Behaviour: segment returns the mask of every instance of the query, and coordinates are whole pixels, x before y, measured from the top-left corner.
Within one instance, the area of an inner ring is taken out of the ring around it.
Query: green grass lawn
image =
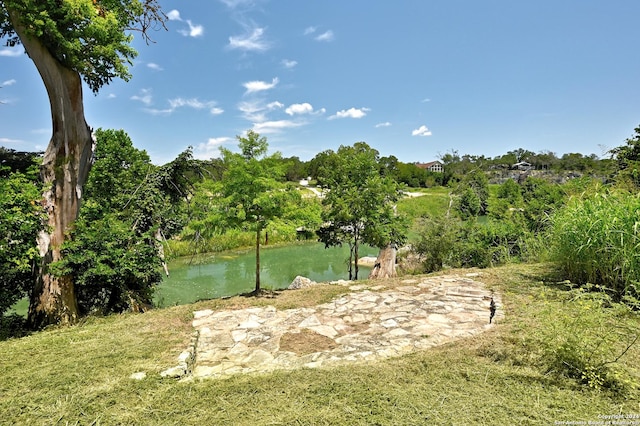
[[[558,329],[563,319],[592,318],[581,300],[568,300],[566,291],[556,284],[551,265],[512,265],[482,271],[478,280],[503,293],[505,319],[489,332],[440,347],[382,361],[337,367],[234,376],[230,378],[180,382],[159,377],[161,371],[176,364],[177,357],[191,339],[191,312],[200,309],[222,309],[271,304],[280,309],[324,303],[344,291],[343,287],[323,286],[281,293],[274,299],[231,298],[157,310],[137,315],[131,314],[89,319],[75,327],[49,329],[24,338],[0,341],[0,424],[55,424],[306,425],[472,425],[551,424],[562,421],[598,421],[603,414],[640,415],[640,401],[637,387],[618,392],[593,388],[549,371],[541,357],[539,339],[553,331],[561,337],[584,331],[579,328]],[[627,379],[639,381],[640,350],[634,345],[617,363],[626,369]],[[605,308],[597,317],[637,330],[638,317],[633,314],[609,313]],[[139,381],[128,378],[132,373],[146,371],[147,378]],[[388,281],[388,286],[401,285],[400,281]]]
[[[397,205],[398,212],[414,219],[412,227],[408,233],[409,241],[415,241],[419,236],[419,229],[420,223],[415,219],[425,215],[428,215],[432,217],[445,215],[448,208],[450,199],[449,196],[450,188],[442,187],[436,187],[425,189],[409,189],[408,192],[419,192],[425,195],[417,197],[406,197],[400,200]]]

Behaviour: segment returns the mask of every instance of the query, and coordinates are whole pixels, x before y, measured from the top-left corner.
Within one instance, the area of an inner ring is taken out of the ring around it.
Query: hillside
[[[152,311],[141,315],[129,314],[90,319],[75,327],[46,330],[24,338],[0,342],[0,355],[4,364],[0,377],[0,408],[3,424],[358,424],[545,424],[561,421],[597,421],[610,414],[637,414],[640,350],[633,344],[619,361],[610,365],[612,374],[623,374],[614,384],[588,382],[560,372],[548,357],[558,347],[581,352],[580,342],[593,343],[602,330],[592,326],[616,323],[617,339],[591,348],[593,356],[618,356],[638,330],[637,315],[610,307],[596,313],[588,299],[576,299],[564,283],[558,283],[550,264],[508,266],[483,270],[476,279],[502,294],[505,318],[487,332],[433,348],[383,360],[328,367],[256,374],[240,374],[221,379],[181,381],[160,377],[160,372],[175,364],[178,356],[191,339],[193,311],[272,306],[281,309],[312,307],[344,294],[343,286],[319,286],[257,299],[238,297]],[[555,346],[555,342],[575,342],[578,347]],[[147,373],[142,381],[130,378],[136,372]],[[455,270],[446,273],[464,274],[478,270]],[[399,285],[401,281],[388,281],[387,287]]]

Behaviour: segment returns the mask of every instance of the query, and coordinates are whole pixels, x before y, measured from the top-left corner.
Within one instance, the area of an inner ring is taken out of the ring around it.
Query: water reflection
[[[167,306],[190,303],[200,300],[229,296],[252,291],[255,286],[255,253],[252,249],[242,252],[228,252],[195,259],[186,258],[176,260],[170,264],[171,276],[160,285],[154,299],[159,306]],[[262,288],[277,289],[285,289],[298,274],[319,282],[348,278],[347,261],[349,252],[347,247],[325,249],[321,243],[306,244],[272,248],[268,247],[261,249],[261,284]],[[361,256],[376,256],[377,250],[365,246],[361,251]],[[360,266],[360,277],[367,278],[370,269]]]

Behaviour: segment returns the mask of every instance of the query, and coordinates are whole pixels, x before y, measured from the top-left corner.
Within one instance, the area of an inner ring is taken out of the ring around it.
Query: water
[[[178,259],[169,264],[170,274],[157,289],[154,300],[159,307],[192,303],[196,301],[235,295],[252,291],[255,287],[255,250],[246,250],[212,254],[193,259],[189,257]],[[348,278],[347,262],[349,253],[348,247],[336,247],[325,249],[322,243],[311,243],[280,247],[262,247],[260,251],[261,269],[261,287],[267,289],[285,289],[298,274],[317,282],[323,282]],[[359,256],[377,256],[377,250],[366,246],[361,246]],[[359,266],[359,278],[367,278],[370,268]]]

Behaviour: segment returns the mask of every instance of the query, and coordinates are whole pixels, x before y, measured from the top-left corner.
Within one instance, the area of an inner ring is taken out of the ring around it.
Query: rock
[[[130,375],[130,378],[134,380],[142,380],[146,378],[146,372],[137,372]]]
[[[175,366],[163,371],[160,373],[161,377],[166,378],[180,378],[186,375],[187,373],[186,368],[183,366]]]
[[[301,276],[296,276],[288,288],[290,290],[298,289],[308,287],[313,285],[317,283],[313,281],[308,278]]]
[[[374,267],[374,266],[377,261],[377,257],[369,256],[364,256],[358,259],[358,265],[363,266]]]

